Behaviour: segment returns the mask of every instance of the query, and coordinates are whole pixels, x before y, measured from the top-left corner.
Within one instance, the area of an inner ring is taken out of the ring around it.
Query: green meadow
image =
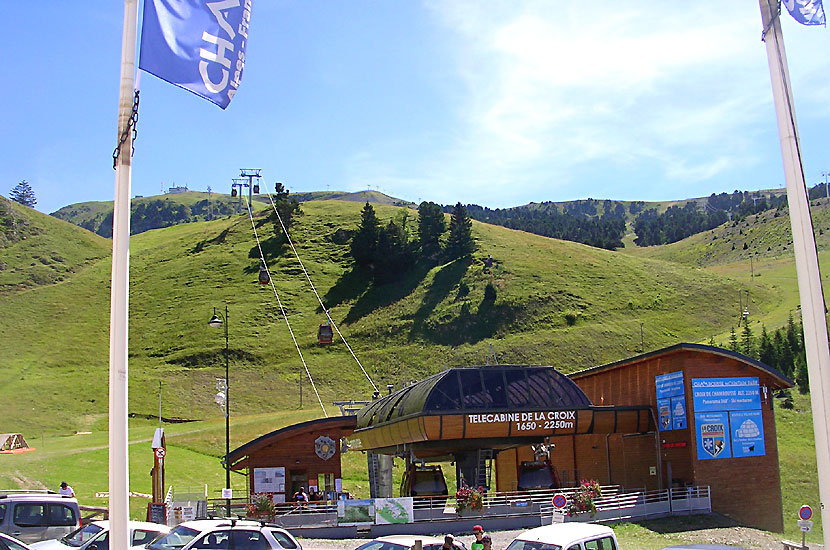
[[[567,373],[682,342],[725,342],[739,315],[739,296],[749,296],[750,322],[775,330],[799,307],[786,215],[763,215],[661,247],[608,251],[474,222],[477,249],[470,261],[421,262],[399,282],[376,287],[350,264],[348,243],[340,237],[358,226],[361,202],[325,200],[305,202],[291,232],[296,249],[321,298],[358,360],[340,340],[323,348],[316,343],[317,326],[326,318],[292,250],[276,240],[267,207],[257,210],[253,223],[244,215],[147,231],[131,238],[129,393],[132,491],[149,493],[152,452],[149,447],[161,401],[162,416],[190,421],[164,425],[168,440],[167,481],[181,488],[207,487],[209,496],[217,495],[225,477],[218,460],[224,452],[224,417],[213,401],[217,379],[224,376],[224,333],[206,325],[214,310],[228,309],[232,448],[278,428],[322,415],[320,403],[335,415],[332,400],[370,398],[374,386],[401,385],[453,366],[491,362],[553,365]],[[0,342],[0,398],[5,408],[0,432],[22,432],[36,452],[0,456],[0,487],[55,487],[63,478],[71,483],[84,504],[104,504],[93,496],[107,487],[108,330],[110,265],[109,242],[68,223],[12,204],[19,235],[4,240],[0,249]],[[805,499],[817,507],[814,454],[808,400],[796,395],[796,410],[778,409],[778,431],[787,536],[795,524],[788,519]],[[365,455],[345,455],[345,490],[366,495]],[[374,206],[382,222],[394,218],[414,235],[417,222],[415,211],[390,205]],[[824,203],[813,212],[820,249],[824,250],[830,220]],[[274,287],[257,283],[259,258],[255,230],[265,252]],[[133,498],[132,516],[142,516],[147,502]],[[494,303],[483,298],[488,283],[498,290]],[[234,474],[234,487],[241,491],[245,480]],[[820,540],[820,528],[809,535]]]

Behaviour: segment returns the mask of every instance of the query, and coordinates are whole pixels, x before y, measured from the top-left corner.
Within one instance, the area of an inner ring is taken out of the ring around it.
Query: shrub
[[[483,495],[485,490],[482,486],[475,489],[466,486],[459,488],[455,496],[456,500],[456,509],[459,514],[468,508],[472,510],[481,510],[483,507]]]
[[[590,512],[592,518],[597,512],[594,500],[602,496],[600,486],[596,480],[582,480],[578,489],[570,495],[567,507],[567,516],[573,516],[580,513]]]

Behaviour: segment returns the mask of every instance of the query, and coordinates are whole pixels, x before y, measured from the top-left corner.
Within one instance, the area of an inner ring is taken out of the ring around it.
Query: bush
[[[456,500],[456,509],[459,514],[468,508],[472,510],[481,510],[483,507],[483,495],[485,491],[483,487],[479,487],[476,489],[464,486],[459,489],[458,490],[455,496]]]
[[[573,516],[580,513],[590,512],[592,518],[597,512],[594,500],[602,496],[600,486],[596,480],[582,480],[578,489],[570,495],[567,507],[567,516]]]

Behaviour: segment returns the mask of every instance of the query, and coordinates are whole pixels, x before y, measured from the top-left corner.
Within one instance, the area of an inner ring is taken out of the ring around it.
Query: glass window
[[[5,516],[6,506],[6,504],[0,504],[0,524],[2,523]]]
[[[271,546],[264,536],[260,531],[246,530],[232,530],[233,549],[238,550],[270,550]]]
[[[289,549],[294,549],[298,547],[295,541],[285,533],[281,531],[273,530],[271,534],[276,541],[284,548]]]
[[[570,549],[567,550],[582,550],[580,544],[575,544],[568,548]]]
[[[499,409],[504,409],[508,407],[507,398],[507,394],[503,375],[504,371],[499,368],[486,369],[486,368],[481,370],[482,378],[485,392],[489,393],[489,403],[488,408]]]
[[[214,531],[209,533],[195,543],[192,548],[206,549],[211,550],[226,550],[229,548],[230,530],[222,530],[220,531]]]
[[[77,525],[75,511],[70,507],[63,504],[49,504],[49,525],[54,526],[73,526]]]
[[[524,368],[513,369],[505,370],[507,399],[511,408],[523,408],[536,404],[532,402],[530,393],[528,390],[528,383],[526,373]]]
[[[439,381],[434,388],[424,408],[428,410],[450,411],[459,409],[461,400],[458,375],[451,371]]]
[[[9,539],[0,539],[0,544],[5,543],[9,550],[30,550],[27,548],[20,544]]]
[[[46,513],[46,504],[24,503],[26,504],[16,504],[14,511],[14,522],[17,526],[28,527],[44,525],[44,520]]]
[[[477,369],[462,369],[458,371],[463,398],[462,403],[464,409],[478,409],[487,408],[489,401],[489,395],[485,395],[481,380],[480,371]]]
[[[536,541],[526,541],[516,539],[508,546],[507,550],[562,550],[561,546],[553,544],[548,544]]]
[[[132,541],[132,546],[143,546],[151,541],[160,534],[158,531],[152,531],[140,529],[136,529],[133,534]]]
[[[357,548],[356,550],[380,550],[384,543],[379,541],[371,541],[366,543],[365,543]]]
[[[613,538],[609,536],[584,542],[584,546],[586,550],[616,550]]]
[[[199,531],[185,526],[179,525],[170,532],[149,544],[147,548],[151,550],[176,550],[183,547],[199,534]]]
[[[79,547],[91,540],[103,530],[99,525],[93,524],[89,524],[74,531],[62,539],[68,546]]]

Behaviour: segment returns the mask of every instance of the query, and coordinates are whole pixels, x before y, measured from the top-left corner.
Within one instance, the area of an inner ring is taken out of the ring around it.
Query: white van
[[[603,525],[573,522],[555,524],[532,529],[522,533],[512,541],[506,550],[617,550],[618,546],[616,537],[612,529]]]

